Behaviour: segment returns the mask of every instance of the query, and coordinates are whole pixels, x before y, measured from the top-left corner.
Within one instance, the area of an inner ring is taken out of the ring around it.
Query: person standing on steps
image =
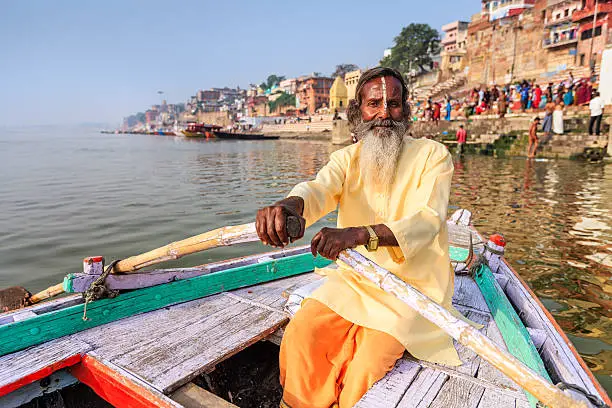
[[[594,132],[598,137],[600,134],[602,117],[605,104],[600,96],[599,92],[595,92],[594,97],[589,104],[590,114],[589,131],[589,135],[593,135]]]
[[[538,143],[537,131],[540,121],[540,117],[535,117],[530,127],[529,132],[529,138],[528,153],[527,157],[531,159],[535,157],[539,142]]]

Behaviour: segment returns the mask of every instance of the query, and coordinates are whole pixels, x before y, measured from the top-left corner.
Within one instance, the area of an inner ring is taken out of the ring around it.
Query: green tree
[[[422,24],[413,23],[403,28],[398,36],[394,40],[395,44],[391,49],[391,53],[380,61],[381,66],[389,67],[397,69],[403,73],[408,73],[412,62],[412,69],[419,68],[421,72],[426,71],[425,66],[433,64],[431,56],[439,53],[440,49],[440,37],[438,31],[427,24]]]
[[[277,76],[276,74],[272,74],[268,76],[267,80],[261,83],[260,87],[265,90],[272,88],[274,85],[278,85],[279,83],[285,79],[285,76]]]
[[[336,69],[335,70],[330,77],[335,78],[338,76],[344,77],[344,75],[348,72],[354,71],[359,69],[358,65],[352,64],[338,64],[340,65],[336,65]]]
[[[296,96],[291,94],[288,94],[284,92],[282,92],[280,96],[275,100],[268,103],[270,111],[271,112],[275,111],[277,107],[288,106],[295,106],[296,104]]]

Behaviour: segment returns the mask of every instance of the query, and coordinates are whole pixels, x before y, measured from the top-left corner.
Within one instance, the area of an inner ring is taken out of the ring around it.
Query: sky
[[[429,1],[413,0],[361,1],[319,0],[307,1],[235,0],[207,1],[108,0],[96,1],[0,0],[0,126],[53,125],[92,123],[119,124],[123,117],[146,109],[162,100],[157,92],[161,90],[169,103],[184,102],[199,89],[228,86],[248,87],[250,83],[260,84],[270,73],[291,77],[317,72],[330,75],[338,63],[353,63],[363,68],[376,66],[386,48],[392,47],[394,37],[411,22],[426,23],[439,30],[443,24],[456,20],[467,20],[480,9],[480,0],[445,0]]]

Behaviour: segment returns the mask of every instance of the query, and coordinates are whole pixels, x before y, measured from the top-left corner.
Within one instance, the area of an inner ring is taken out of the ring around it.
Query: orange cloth
[[[284,390],[282,407],[299,408],[328,408],[337,403],[340,408],[348,408],[354,406],[370,387],[392,369],[395,363],[403,354],[405,347],[393,337],[383,332],[354,324],[344,319],[323,304],[313,299],[307,299],[286,328],[281,345],[280,354],[280,380]]]

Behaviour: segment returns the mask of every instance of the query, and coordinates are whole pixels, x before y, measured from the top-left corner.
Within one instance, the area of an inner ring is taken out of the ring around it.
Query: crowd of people
[[[536,112],[544,111],[548,114],[543,122],[544,129],[559,134],[563,134],[563,111],[565,107],[573,105],[577,106],[588,105],[594,96],[595,90],[589,78],[575,79],[570,71],[567,79],[558,83],[549,82],[546,86],[538,84],[533,81],[524,80],[511,85],[472,88],[463,98],[453,98],[448,94],[443,101],[434,101],[430,99],[423,103],[417,102],[413,104],[414,108],[413,121],[423,120],[437,123],[441,120],[465,119],[473,115],[497,115],[502,119],[507,113]]]

